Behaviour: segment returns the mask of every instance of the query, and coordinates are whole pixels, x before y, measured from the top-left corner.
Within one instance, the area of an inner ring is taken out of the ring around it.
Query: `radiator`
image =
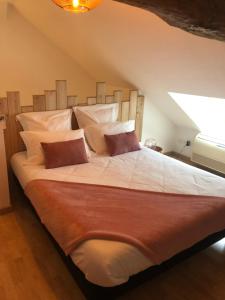
[[[225,148],[218,144],[213,142],[202,139],[201,134],[197,135],[193,143],[192,148],[191,160],[194,162],[207,167],[223,173],[225,174]]]

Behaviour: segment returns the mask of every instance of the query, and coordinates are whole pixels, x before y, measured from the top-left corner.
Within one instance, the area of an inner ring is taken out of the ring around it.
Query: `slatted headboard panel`
[[[79,105],[109,104],[115,102],[119,103],[119,121],[136,120],[136,133],[140,140],[141,139],[142,131],[143,114],[144,104],[144,96],[138,94],[138,91],[134,90],[130,91],[129,99],[125,100],[123,98],[123,92],[119,90],[114,91],[112,95],[106,95],[106,82],[100,82],[96,83],[96,96],[90,97],[87,98],[86,103],[80,102],[77,96],[67,96],[67,84],[66,80],[56,80],[56,90],[45,90],[42,95],[33,95],[33,105],[27,106],[20,106],[20,96],[19,92],[7,92],[6,98],[0,98],[0,113],[6,114],[6,119],[7,127],[5,131],[5,140],[7,157],[8,161],[14,153],[24,150],[24,146],[19,134],[22,129],[20,125],[16,120],[16,115],[24,112],[57,110],[69,108]]]

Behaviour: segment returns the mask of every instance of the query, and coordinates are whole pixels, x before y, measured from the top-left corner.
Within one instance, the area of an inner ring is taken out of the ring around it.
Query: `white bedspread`
[[[92,155],[90,159],[90,163],[79,165],[47,170],[41,165],[30,165],[26,163],[26,153],[22,152],[14,155],[11,162],[14,171],[22,186],[25,187],[28,182],[34,179],[48,179],[64,181],[100,184],[163,192],[183,193],[201,195],[225,196],[225,179],[188,165],[147,148],[143,148],[141,151],[133,152],[113,157]],[[151,266],[151,261],[147,258],[138,250],[132,246],[121,242],[100,240],[90,240],[85,242],[75,250],[71,256],[74,262],[83,272],[88,280],[96,284],[103,286],[113,286],[121,284],[127,281],[130,276],[143,270]]]

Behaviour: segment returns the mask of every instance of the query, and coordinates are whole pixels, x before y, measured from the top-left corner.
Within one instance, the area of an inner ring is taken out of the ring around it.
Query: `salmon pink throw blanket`
[[[225,229],[225,198],[220,197],[185,195],[153,192],[106,186],[45,180],[33,180],[26,187],[25,192],[31,201],[43,223],[67,255],[73,251],[83,242],[89,239],[100,239],[120,241],[133,245],[149,258],[153,263],[158,264],[168,259],[181,251],[190,247],[197,242],[216,232]]]

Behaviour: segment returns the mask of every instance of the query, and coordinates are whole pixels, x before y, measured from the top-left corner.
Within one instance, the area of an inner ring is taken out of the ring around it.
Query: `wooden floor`
[[[67,270],[49,238],[32,211],[24,199],[20,188],[15,184],[12,192],[15,211],[0,217],[0,300],[84,300],[84,297],[72,277]],[[196,255],[156,278],[142,285],[119,298],[121,300],[194,300],[225,300],[225,241],[222,241]]]

